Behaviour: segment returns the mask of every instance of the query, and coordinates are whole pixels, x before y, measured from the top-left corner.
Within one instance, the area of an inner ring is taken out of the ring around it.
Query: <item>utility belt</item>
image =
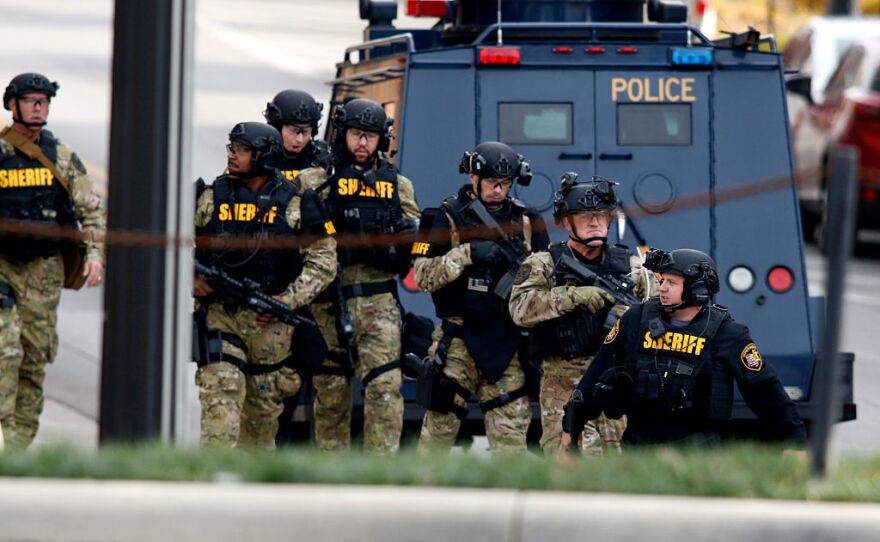
[[[463,407],[455,402],[455,396],[460,396],[466,403],[472,395],[469,390],[445,374],[442,369],[445,363],[452,340],[456,338],[463,339],[464,327],[444,319],[441,324],[442,333],[433,360],[427,360],[420,372],[417,383],[417,403],[428,410],[443,413],[453,413],[461,420],[465,419],[469,411],[467,407]],[[479,403],[480,408],[484,415],[494,409],[508,404],[520,398],[528,395],[529,385],[525,385],[511,392],[506,392],[488,401]]]
[[[15,293],[12,287],[5,283],[0,282],[0,309],[6,309],[14,307],[16,304],[16,300]]]
[[[361,297],[367,297],[387,293],[391,293],[397,299],[398,293],[396,280],[371,283],[357,283],[340,287],[342,296],[345,300]],[[337,365],[321,365],[312,373],[316,375],[331,375],[351,377],[354,368],[350,367],[349,352],[337,351],[329,351],[326,357]],[[401,361],[397,359],[371,369],[361,381],[364,390],[374,380],[381,375],[392,370],[401,368]],[[332,302],[333,295],[328,287],[315,301],[319,302]]]
[[[295,368],[293,357],[289,356],[279,362],[267,365],[250,363],[233,355],[223,352],[221,343],[225,341],[240,349],[246,353],[248,349],[242,339],[236,335],[211,328],[204,330],[204,337],[199,340],[204,348],[203,354],[195,359],[200,368],[214,363],[225,362],[235,366],[246,375],[258,375],[271,373],[286,367]]]

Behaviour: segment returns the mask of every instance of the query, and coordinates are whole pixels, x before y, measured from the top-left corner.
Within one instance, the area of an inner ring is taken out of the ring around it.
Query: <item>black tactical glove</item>
[[[586,421],[584,411],[584,401],[582,393],[579,389],[575,389],[564,406],[564,413],[562,423],[563,431],[571,436],[571,447],[575,448],[579,439]]]
[[[481,240],[470,242],[471,248],[471,260],[474,264],[489,267],[494,267],[499,261],[503,259],[503,253],[499,246],[494,241]]]

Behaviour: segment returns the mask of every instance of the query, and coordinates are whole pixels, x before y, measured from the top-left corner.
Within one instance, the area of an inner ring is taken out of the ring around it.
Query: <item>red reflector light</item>
[[[573,52],[573,48],[569,47],[554,47],[552,50],[553,53],[568,54],[572,53]]]
[[[878,196],[878,190],[871,188],[867,188],[862,190],[862,200],[869,203],[872,203],[876,201]]]
[[[518,65],[520,62],[520,49],[513,47],[487,47],[479,49],[479,55],[480,63],[486,65]]]
[[[585,49],[585,52],[591,54],[601,54],[606,52],[606,49],[602,47],[589,47]]]
[[[419,290],[414,278],[414,268],[411,268],[402,282],[403,285],[406,290],[412,292],[418,292]]]
[[[617,49],[617,52],[621,54],[633,54],[638,52],[638,49],[634,47],[621,47]]]
[[[407,0],[407,15],[415,17],[436,17],[447,18],[449,14],[448,11],[447,0]]]
[[[766,279],[771,290],[776,293],[784,293],[791,289],[794,283],[794,279],[792,271],[786,267],[782,266],[776,266],[770,270]]]
[[[703,0],[697,0],[696,5],[696,13],[699,17],[703,17],[705,13],[705,11],[707,7],[707,3]]]

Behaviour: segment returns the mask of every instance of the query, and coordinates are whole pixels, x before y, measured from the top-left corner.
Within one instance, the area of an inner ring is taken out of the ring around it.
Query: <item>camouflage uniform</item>
[[[390,292],[375,295],[348,298],[346,304],[354,322],[354,335],[351,346],[356,353],[355,376],[362,380],[374,369],[401,358],[401,317],[396,296]],[[399,368],[382,373],[366,386],[364,401],[364,450],[382,453],[393,453],[398,450],[403,426],[403,398],[401,394],[402,374]],[[317,374],[312,378],[315,390],[314,413],[315,440],[322,450],[348,450],[351,444],[352,388],[350,378],[337,374]],[[332,304],[327,302],[312,303],[311,309],[334,357],[323,362],[328,367],[341,367],[339,360],[344,356],[338,341]],[[365,264],[350,264],[342,268],[341,283],[343,287],[355,284],[380,283],[395,279],[393,274]],[[412,182],[398,173],[397,179],[400,204],[404,216],[418,220],[420,214]],[[305,188],[317,188],[329,178],[324,168],[310,168],[301,172],[297,180]],[[326,200],[327,190],[320,193]]]
[[[295,370],[287,367],[265,374],[245,374],[233,364],[221,361],[207,364],[198,369],[195,380],[200,389],[201,417],[201,444],[222,446],[249,445],[274,448],[279,416],[283,408],[283,398],[297,394],[302,380]],[[222,342],[223,353],[256,365],[269,365],[277,363],[289,357],[293,330],[291,326],[275,321],[262,328],[256,325],[256,313],[248,309],[229,310],[217,301],[207,307],[206,327],[240,337],[247,351],[226,340]],[[283,293],[277,296],[293,308],[305,306],[332,281],[336,268],[335,239],[326,236],[299,250],[303,260],[302,271]],[[214,195],[212,190],[206,190],[198,200],[195,220],[196,228],[205,227],[214,212]],[[293,230],[301,230],[300,195],[296,195],[290,200],[284,219]]]
[[[431,220],[441,220],[424,229],[448,229],[450,237],[448,245],[437,241],[415,243],[413,253],[427,256],[416,258],[414,265],[415,281],[421,290],[434,293],[439,315],[448,323],[458,326],[467,325],[466,318],[443,316],[437,297],[449,297],[444,290],[464,279],[469,267],[475,265],[471,256],[472,242],[460,243],[455,225],[442,208],[431,210]],[[518,394],[526,385],[526,376],[519,359],[519,353],[514,353],[499,379],[493,382],[478,365],[462,338],[454,337],[449,344],[442,371],[444,375],[466,390],[483,404],[493,401],[506,394]],[[526,395],[486,411],[483,418],[491,452],[525,452],[527,431],[531,420],[530,398]],[[460,418],[453,412],[427,410],[420,434],[419,448],[420,452],[448,450],[453,446],[461,424]],[[515,218],[522,222],[525,251],[531,251],[533,246],[541,250],[547,243],[545,230],[539,216],[531,214],[531,209],[524,209],[520,213],[530,219]],[[429,355],[433,359],[443,334],[442,325],[434,333]],[[454,199],[464,202],[474,197],[469,185],[465,185]],[[510,214],[504,219],[496,218],[500,222],[514,222],[513,206],[508,199],[506,212]],[[467,407],[466,399],[457,393],[453,400],[458,407]],[[423,218],[423,229],[429,219]],[[499,313],[498,318],[510,318]]]
[[[26,447],[32,442],[37,432],[44,402],[43,387],[46,365],[54,360],[58,347],[57,324],[57,309],[64,280],[64,269],[61,255],[39,257],[25,261],[15,259],[0,252],[0,282],[10,285],[15,294],[15,307],[0,309],[0,423],[7,445]],[[92,234],[104,231],[106,226],[102,200],[81,161],[69,146],[57,141],[55,165],[69,184],[75,215],[83,230]],[[103,261],[103,244],[87,240],[86,261]],[[15,156],[15,148],[0,138],[0,160]],[[10,186],[0,180],[0,190],[16,190]],[[52,137],[51,132],[43,129],[40,138]],[[44,168],[38,161],[26,167]]]
[[[511,316],[518,325],[531,328],[539,323],[558,318],[572,311],[575,306],[566,294],[571,285],[557,285],[553,276],[554,268],[553,260],[549,251],[530,255],[523,263],[512,291],[510,301]],[[540,393],[542,424],[541,445],[546,454],[559,451],[562,432],[563,407],[592,361],[593,356],[584,356],[567,359],[560,356],[548,356],[543,359]],[[621,437],[626,428],[626,418],[610,419],[603,415],[587,422],[584,428],[582,447],[585,452],[594,455],[601,455],[605,449],[619,451]],[[646,290],[647,274],[642,270],[640,258],[633,256],[630,260],[632,275],[636,281],[636,294],[642,296]],[[612,309],[619,315],[626,311],[627,307],[619,304]]]

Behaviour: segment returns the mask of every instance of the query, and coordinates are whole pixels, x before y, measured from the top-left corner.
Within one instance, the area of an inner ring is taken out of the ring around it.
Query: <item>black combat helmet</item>
[[[459,165],[460,173],[474,174],[481,178],[495,178],[510,179],[521,185],[526,186],[530,184],[532,177],[530,165],[523,156],[517,153],[510,147],[503,143],[495,141],[489,141],[478,144],[471,152],[465,152]]]
[[[56,96],[59,86],[57,82],[50,82],[48,78],[41,74],[37,73],[23,73],[14,77],[5,89],[3,97],[3,107],[8,110],[11,110],[9,103],[10,99],[15,98],[16,100],[21,96],[28,93],[43,93],[50,99]],[[29,127],[44,126],[46,122],[38,123],[26,123],[21,119],[14,116],[13,120]]]
[[[388,118],[382,106],[372,100],[359,98],[350,100],[336,107],[333,120],[336,128],[337,141],[342,142],[346,128],[354,128],[380,134],[380,140],[377,151],[385,152],[389,149],[391,137],[390,130],[394,120]]]
[[[277,167],[281,159],[283,151],[282,139],[278,130],[268,124],[257,122],[243,122],[234,126],[229,135],[229,141],[242,143],[255,151],[252,161],[251,175],[271,175]]]
[[[561,185],[554,198],[554,208],[553,215],[557,220],[563,216],[569,215],[581,212],[596,211],[615,211],[618,207],[619,203],[614,186],[618,183],[598,176],[593,176],[591,181],[578,183],[578,174],[574,172],[565,172],[561,178]]]
[[[687,306],[703,306],[708,304],[712,295],[719,291],[719,279],[715,262],[711,257],[700,251],[692,249],[679,249],[668,252],[654,249],[647,254],[644,267],[657,273],[670,273],[683,276],[685,280],[681,304],[669,307],[663,306],[668,310],[674,310]]]
[[[290,89],[279,92],[267,105],[264,115],[268,123],[280,131],[284,124],[307,124],[312,126],[313,136],[316,135],[324,104],[317,103],[311,95],[303,91]]]

